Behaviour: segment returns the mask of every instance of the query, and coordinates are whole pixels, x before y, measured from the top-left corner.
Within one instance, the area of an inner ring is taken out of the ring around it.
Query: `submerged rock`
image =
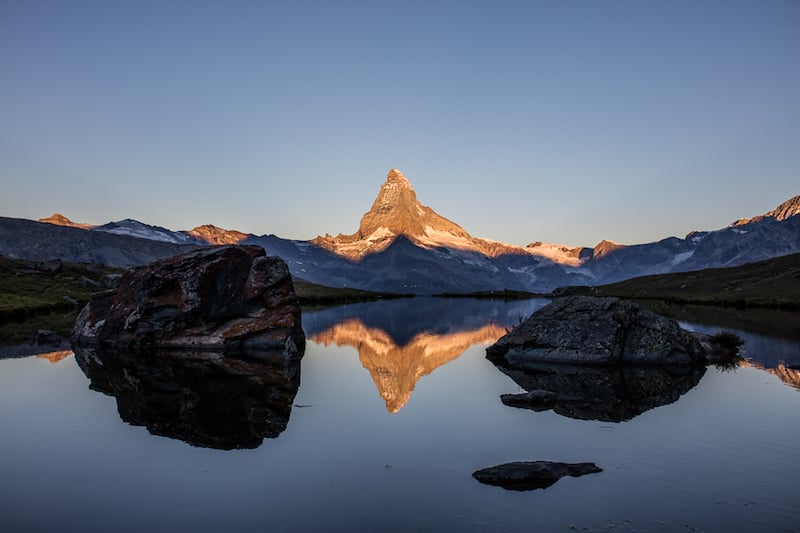
[[[623,363],[681,365],[704,364],[714,349],[708,337],[683,330],[675,320],[658,315],[633,302],[612,298],[576,296],[557,299],[535,313],[512,331],[487,348],[487,357],[494,360],[505,360],[513,364],[533,362],[607,365]]]
[[[202,249],[125,271],[115,289],[95,294],[76,320],[72,338],[74,345],[110,348],[118,350],[159,348],[226,351],[259,350],[278,351],[288,355],[302,354],[305,340],[301,325],[300,308],[286,263],[278,257],[267,257],[262,247],[255,246],[225,246]]]
[[[577,477],[589,474],[602,472],[602,469],[593,463],[586,462],[580,463],[568,463],[544,461],[521,461],[507,463],[478,470],[472,474],[475,479],[482,483],[501,487],[508,490],[524,491],[547,488],[565,476]]]

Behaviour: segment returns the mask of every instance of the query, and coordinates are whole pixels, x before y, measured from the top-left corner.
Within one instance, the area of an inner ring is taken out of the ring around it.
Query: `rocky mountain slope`
[[[578,266],[581,248],[572,248],[561,245],[551,245],[538,242],[525,247],[521,247],[490,240],[473,237],[459,225],[435,212],[432,208],[421,205],[411,184],[399,169],[392,168],[369,211],[363,215],[357,232],[351,235],[345,235],[317,237],[312,242],[341,256],[356,260],[386,249],[398,237],[403,236],[417,246],[430,249],[442,247],[477,253],[494,258],[510,255],[530,256],[567,265]]]
[[[253,235],[206,225],[186,231],[174,231],[129,219],[96,226],[75,223],[58,213],[39,222],[0,218],[0,254],[20,258],[44,260],[54,258],[75,262],[100,262],[114,266],[141,264],[194,247],[224,244],[257,244],[286,261],[295,278],[325,285],[388,292],[427,294],[469,292],[506,289],[548,292],[559,286],[605,284],[645,275],[734,266],[800,251],[800,196],[796,196],[767,213],[748,219],[741,219],[717,231],[690,232],[685,238],[670,237],[654,243],[623,245],[604,240],[592,249],[534,242],[525,247],[474,237],[459,225],[420,203],[410,182],[399,169],[391,169],[369,211],[363,215],[357,231],[351,235],[321,236],[309,241],[286,240],[274,235]]]

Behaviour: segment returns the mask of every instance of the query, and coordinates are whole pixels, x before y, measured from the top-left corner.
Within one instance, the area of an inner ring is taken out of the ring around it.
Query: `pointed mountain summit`
[[[396,235],[404,235],[413,239],[424,239],[432,232],[441,232],[469,240],[469,234],[458,225],[436,213],[431,208],[421,205],[411,184],[399,169],[393,168],[389,174],[370,210],[362,217],[357,235],[362,239],[381,231],[388,230]]]
[[[420,203],[410,182],[398,168],[392,168],[389,173],[369,211],[363,215],[357,232],[351,235],[326,236],[314,238],[313,243],[350,260],[360,260],[369,255],[384,251],[400,237],[404,237],[414,245],[424,249],[445,248],[492,258],[503,256],[534,257],[545,262],[577,266],[580,262],[580,248],[572,248],[559,245],[537,243],[526,248],[491,240],[473,237],[459,225]]]
[[[410,182],[399,169],[393,168],[389,172],[370,210],[362,216],[358,231],[351,235],[317,237],[313,242],[340,255],[353,259],[359,259],[368,254],[385,250],[398,236],[404,236],[418,246],[446,246],[463,249],[479,249],[480,247],[470,235],[457,224],[443,217],[430,208],[420,203]]]

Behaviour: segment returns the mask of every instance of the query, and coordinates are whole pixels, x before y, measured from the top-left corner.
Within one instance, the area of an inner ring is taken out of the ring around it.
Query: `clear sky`
[[[448,1],[81,1],[0,0],[0,215],[36,219],[58,211],[77,221],[97,224],[128,217],[178,230],[208,223],[252,233],[306,239],[322,234],[353,233],[392,167],[401,168],[423,202],[476,236],[523,245],[535,241],[591,246],[603,239],[624,243],[647,242],[697,229],[717,229],[739,217],[759,215],[800,192],[800,2],[796,1]]]

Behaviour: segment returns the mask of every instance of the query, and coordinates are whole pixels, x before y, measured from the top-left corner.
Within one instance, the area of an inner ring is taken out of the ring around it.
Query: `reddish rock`
[[[107,347],[118,349],[161,348],[237,351],[254,349],[284,352],[288,355],[301,354],[305,344],[301,323],[300,309],[286,262],[277,257],[267,257],[263,249],[257,246],[225,246],[203,249],[158,261],[149,265],[135,268],[124,273],[117,288],[94,295],[75,323],[72,340],[76,345]]]

